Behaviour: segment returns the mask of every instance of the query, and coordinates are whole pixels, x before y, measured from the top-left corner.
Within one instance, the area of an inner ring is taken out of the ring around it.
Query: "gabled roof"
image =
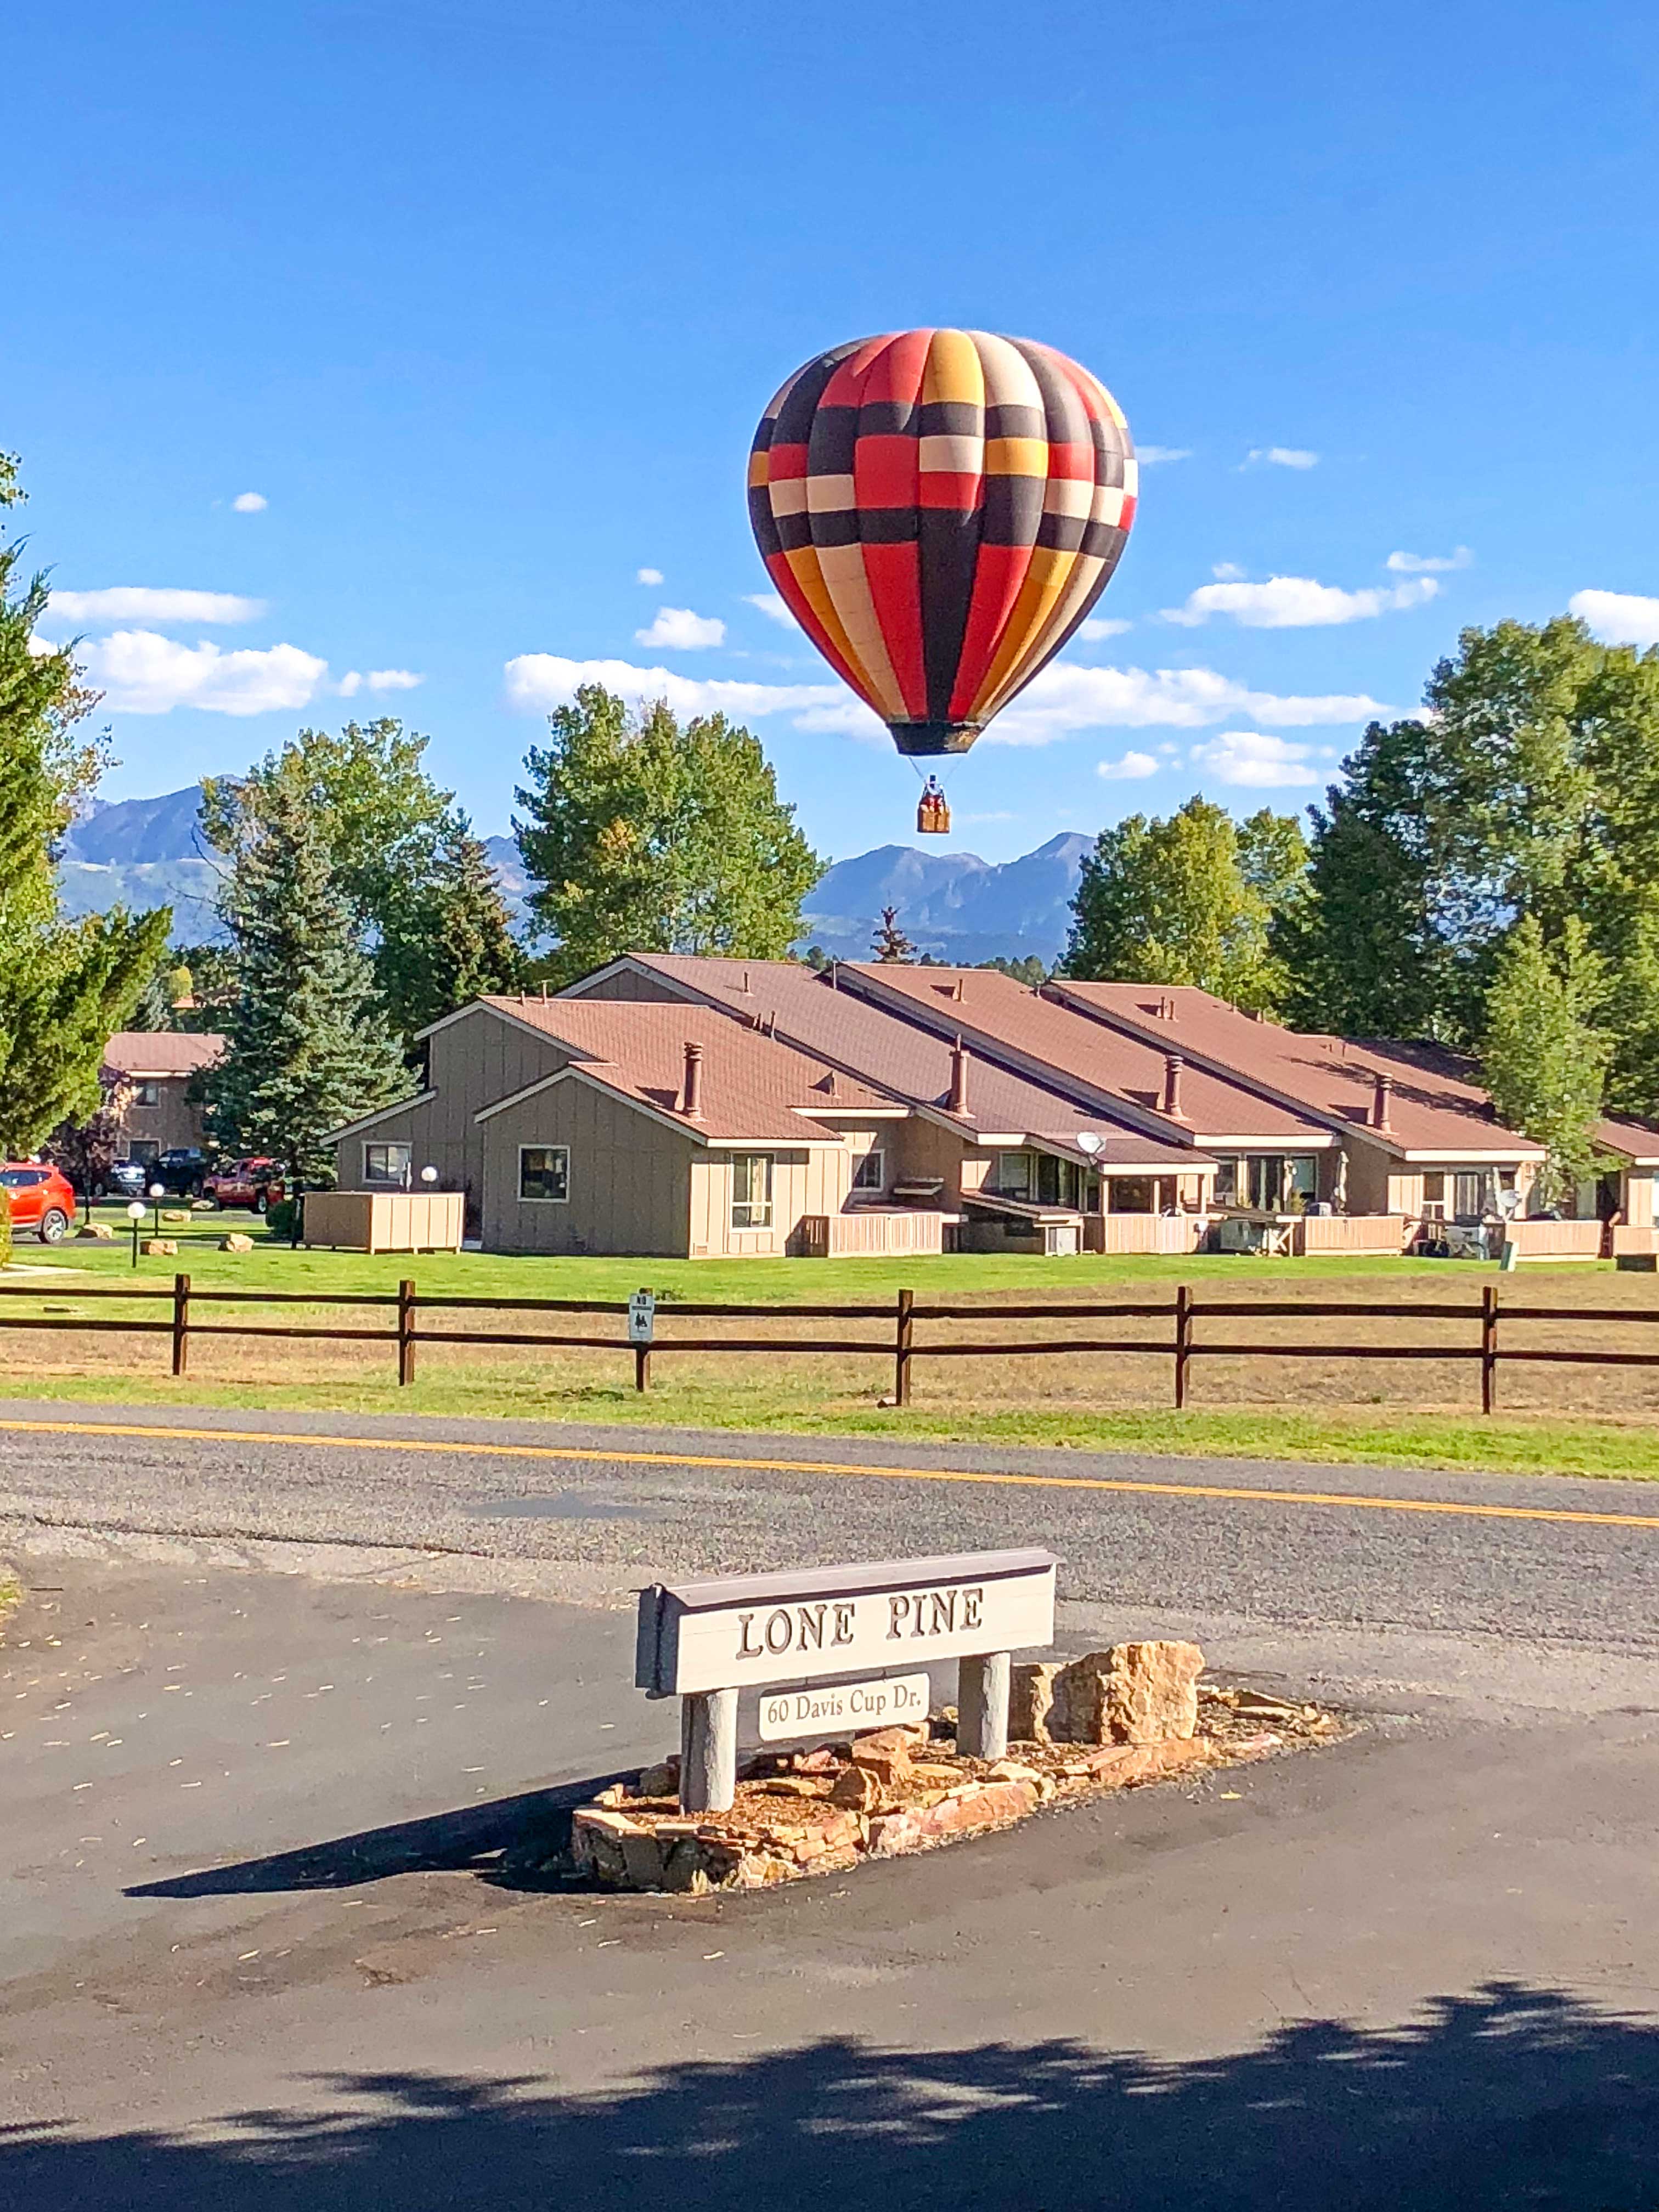
[[[1328,1126],[1353,1130],[1395,1154],[1439,1157],[1528,1158],[1541,1157],[1543,1148],[1501,1125],[1468,1060],[1434,1048],[1386,1040],[1353,1040],[1300,1033],[1243,1013],[1197,987],[1055,981],[1048,992],[1164,1051],[1180,1051],[1189,1061],[1229,1071],[1319,1115]],[[1393,1084],[1388,1131],[1369,1127],[1379,1073]]]
[[[1595,1127],[1596,1142],[1607,1150],[1622,1155],[1633,1165],[1659,1166],[1659,1123],[1632,1116],[1612,1116],[1602,1119]]]
[[[965,1114],[948,1111],[952,1072],[952,1039],[921,1026],[901,1011],[889,1011],[799,964],[644,952],[630,955],[570,988],[573,997],[629,973],[690,1000],[718,1007],[744,1025],[760,1024],[781,1040],[921,1108],[928,1117],[982,1141],[1038,1133],[1069,1143],[1080,1133],[1097,1135],[1104,1145],[1126,1146],[1122,1170],[1204,1165],[1204,1161],[1179,1157],[1191,1139],[1180,1126],[1148,1114],[1119,1119],[1094,1104],[1083,1103],[1059,1080],[1051,1085],[970,1055]]]
[[[875,963],[842,963],[842,987],[926,1022],[937,1031],[958,1031],[967,1041],[1044,1067],[1045,1079],[1066,1087],[1073,1097],[1096,1096],[1109,1113],[1115,1100],[1147,1127],[1156,1122],[1177,1143],[1183,1127],[1199,1146],[1212,1146],[1230,1139],[1249,1144],[1277,1143],[1300,1151],[1329,1146],[1328,1127],[1293,1106],[1273,1102],[1245,1084],[1190,1064],[1182,1073],[1181,1124],[1160,1115],[1167,1047],[1109,1029],[1085,1014],[1041,995],[999,971]]]
[[[489,997],[480,1002],[537,1030],[568,1054],[581,1076],[704,1142],[803,1146],[839,1140],[833,1127],[821,1121],[890,1113],[893,1102],[850,1076],[835,1073],[781,1042],[745,1029],[714,1009],[689,1004],[561,998]],[[702,1047],[702,1115],[694,1121],[681,1111],[687,1042]],[[483,1109],[483,1120],[561,1079],[561,1070]]]
[[[217,1033],[170,1031],[149,1032],[123,1031],[112,1034],[102,1056],[106,1066],[129,1077],[151,1079],[188,1076],[220,1058],[227,1040]]]

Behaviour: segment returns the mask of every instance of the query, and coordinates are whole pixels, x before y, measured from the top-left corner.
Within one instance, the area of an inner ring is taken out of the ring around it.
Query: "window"
[[[731,1220],[732,1230],[769,1229],[773,1222],[773,1156],[763,1154],[735,1154],[732,1158],[732,1194]]]
[[[1221,1158],[1218,1161],[1213,1188],[1214,1203],[1222,1206],[1234,1206],[1239,1203],[1239,1162],[1237,1158]]]
[[[157,1108],[161,1103],[160,1083],[155,1079],[138,1082],[135,1087],[132,1103],[137,1108]]]
[[[568,1197],[568,1147],[526,1146],[520,1148],[519,1196],[522,1201],[567,1203]]]
[[[43,1169],[8,1169],[0,1177],[0,1185],[10,1189],[27,1189],[35,1188],[47,1182],[49,1170]]]
[[[880,1149],[871,1149],[856,1162],[851,1186],[854,1190],[880,1192],[885,1189],[884,1154]]]
[[[1443,1171],[1425,1171],[1423,1179],[1423,1213],[1425,1218],[1443,1220],[1445,1217],[1445,1176]]]
[[[130,1141],[127,1157],[137,1164],[148,1165],[157,1158],[160,1150],[159,1140],[135,1139]]]
[[[1486,1190],[1486,1177],[1480,1173],[1459,1172],[1454,1177],[1455,1218],[1461,1221],[1478,1221],[1485,1209]]]
[[[411,1158],[411,1146],[407,1143],[365,1143],[363,1148],[363,1179],[366,1185],[404,1187],[408,1181]]]
[[[1316,1156],[1295,1156],[1287,1162],[1289,1195],[1293,1202],[1310,1203],[1317,1194],[1317,1160]]]
[[[1021,1200],[1029,1200],[1032,1194],[1033,1156],[1026,1152],[1006,1152],[996,1154],[994,1191],[998,1194]]]

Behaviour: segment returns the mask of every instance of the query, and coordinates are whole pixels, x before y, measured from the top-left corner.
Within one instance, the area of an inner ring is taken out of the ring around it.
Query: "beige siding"
[[[1627,1225],[1646,1229],[1655,1225],[1655,1180],[1651,1170],[1633,1168],[1626,1171],[1624,1180],[1623,1205]]]
[[[769,1153],[773,1160],[773,1222],[769,1229],[733,1229],[731,1218],[732,1182],[730,1152],[712,1152],[701,1166],[703,1190],[693,1216],[702,1225],[709,1256],[799,1256],[806,1249],[805,1217],[839,1213],[848,1200],[853,1156],[844,1149],[817,1147],[810,1150],[757,1145],[754,1151]]]
[[[1346,1203],[1348,1212],[1381,1214],[1394,1210],[1407,1211],[1390,1199],[1390,1183],[1401,1178],[1390,1176],[1392,1157],[1378,1146],[1359,1140],[1345,1143],[1348,1163]],[[1418,1195],[1420,1202],[1420,1178]]]
[[[681,995],[654,978],[637,973],[625,971],[596,981],[591,979],[580,981],[562,995],[609,1000],[659,1003],[681,1001]]]
[[[120,1152],[125,1154],[134,1143],[153,1146],[155,1152],[178,1147],[199,1147],[203,1142],[200,1112],[186,1101],[188,1076],[164,1077],[132,1079],[136,1103],[129,1104],[122,1117]],[[157,1093],[157,1103],[151,1107],[136,1103],[137,1091],[146,1083]]]
[[[483,1124],[483,1235],[486,1249],[507,1251],[682,1257],[689,1252],[694,1140],[574,1077],[490,1118]],[[562,1202],[522,1200],[519,1196],[519,1148],[526,1145],[564,1146],[569,1149],[569,1198]]]

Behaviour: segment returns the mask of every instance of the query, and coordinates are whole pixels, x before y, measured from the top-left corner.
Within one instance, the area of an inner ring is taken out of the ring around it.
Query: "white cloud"
[[[1318,781],[1318,774],[1310,764],[1315,748],[1260,731],[1230,731],[1192,747],[1191,760],[1223,784],[1255,788],[1273,788],[1304,785]]]
[[[1129,620],[1117,618],[1091,618],[1079,624],[1079,635],[1085,641],[1092,642],[1103,641],[1127,632],[1134,626]]]
[[[258,513],[266,510],[269,502],[264,495],[253,491],[246,491],[236,496],[232,502],[234,511],[246,514]]]
[[[1178,462],[1192,457],[1193,449],[1179,448],[1154,444],[1137,446],[1136,457],[1142,464],[1152,465]]]
[[[368,688],[374,692],[409,690],[418,687],[425,680],[422,674],[401,669],[389,668],[368,672],[367,678]]]
[[[636,581],[642,586],[660,586],[665,580],[663,572],[653,567],[641,567],[636,572]]]
[[[103,704],[117,710],[137,714],[162,714],[181,705],[239,716],[305,706],[326,678],[327,662],[286,643],[262,650],[225,651],[209,641],[191,647],[149,630],[120,630],[82,647],[81,656],[89,684],[104,694]]]
[[[1215,580],[1224,581],[1239,580],[1244,578],[1246,572],[1241,566],[1230,562],[1224,562],[1212,565],[1212,575]]]
[[[1473,564],[1474,556],[1469,547],[1459,545],[1449,556],[1419,556],[1399,550],[1389,553],[1385,566],[1393,573],[1409,575],[1437,574],[1465,569]]]
[[[1659,597],[1586,589],[1573,595],[1568,603],[1570,613],[1583,620],[1601,641],[1613,645],[1632,645],[1644,647],[1659,645]]]
[[[1141,780],[1158,773],[1158,763],[1154,756],[1141,751],[1130,750],[1116,761],[1102,761],[1097,764],[1097,775],[1104,780],[1112,781]]]
[[[1286,696],[1261,693],[1209,669],[1159,670],[1085,667],[1064,662],[1047,668],[990,728],[982,743],[1039,747],[1089,729],[1159,727],[1197,729],[1235,716],[1291,726],[1351,724],[1387,716],[1393,710],[1365,695]],[[616,659],[580,661],[550,653],[528,653],[509,659],[503,672],[510,704],[536,713],[569,702],[582,684],[600,684],[635,703],[665,700],[678,715],[725,713],[744,720],[787,714],[798,729],[838,732],[887,742],[880,720],[839,684],[782,684],[686,677],[661,666],[642,667]]]
[[[725,641],[726,624],[719,618],[701,617],[689,609],[659,607],[651,626],[635,632],[635,641],[648,647],[682,650],[694,650],[718,647]]]
[[[1244,466],[1262,463],[1301,471],[1310,470],[1318,464],[1320,455],[1313,450],[1276,446],[1265,448],[1255,448],[1249,451]]]
[[[744,595],[746,603],[779,626],[792,629],[798,628],[794,617],[781,596],[775,591]]]
[[[49,603],[50,616],[70,621],[93,620],[233,624],[256,619],[265,611],[264,601],[228,593],[185,589],[119,586],[83,592],[53,590]]]
[[[1306,578],[1276,576],[1262,583],[1229,580],[1202,586],[1191,592],[1182,609],[1164,610],[1164,619],[1188,627],[1203,624],[1213,615],[1228,616],[1244,627],[1270,629],[1340,624],[1421,605],[1437,596],[1440,586],[1432,577],[1421,577],[1393,587],[1374,587],[1349,592]]]

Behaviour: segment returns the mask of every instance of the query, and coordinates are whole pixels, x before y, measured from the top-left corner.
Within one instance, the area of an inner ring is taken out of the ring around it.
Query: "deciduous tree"
[[[1498,957],[1486,1001],[1486,1026],[1480,1053],[1486,1082],[1500,1121],[1546,1146],[1548,1155],[1535,1194],[1546,1202],[1571,1203],[1576,1187],[1593,1172],[1598,1157],[1594,1129],[1601,1112],[1612,1046],[1598,1018],[1606,988],[1605,973],[1582,921],[1569,916],[1556,943],[1547,944],[1537,916],[1528,914],[1515,927]]]

